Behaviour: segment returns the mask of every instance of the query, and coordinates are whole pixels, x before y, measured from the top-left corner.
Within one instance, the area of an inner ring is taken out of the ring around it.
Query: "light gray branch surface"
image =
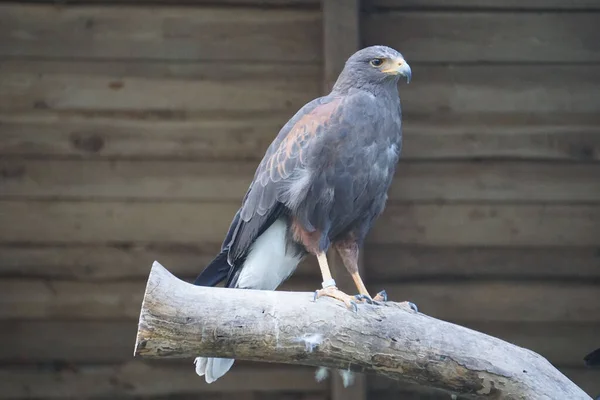
[[[193,358],[199,356],[221,357],[258,361],[321,366],[379,374],[398,380],[447,390],[452,393],[484,399],[541,399],[574,400],[591,398],[538,354],[485,334],[414,312],[404,303],[389,302],[381,306],[360,304],[356,313],[349,310],[340,302],[325,297],[313,302],[313,293],[257,291],[194,286],[175,277],[156,261],[150,273],[140,315],[134,354],[146,358]]]

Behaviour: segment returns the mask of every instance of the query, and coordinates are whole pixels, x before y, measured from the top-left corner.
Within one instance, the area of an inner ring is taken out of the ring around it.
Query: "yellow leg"
[[[322,252],[324,253],[318,253],[317,255],[317,259],[321,270],[323,281],[324,282],[328,282],[333,280],[330,269],[328,265],[328,261],[326,255],[326,253]]]
[[[351,274],[351,275],[360,294],[364,296],[367,296],[368,298],[378,302],[386,301],[387,299],[385,292],[381,292],[377,294],[374,298],[371,297],[366,288],[358,272],[355,272]]]
[[[357,288],[359,293],[363,295],[365,295],[371,297],[368,292],[360,275],[357,271],[351,274],[351,275]]]
[[[344,302],[348,308],[352,308],[356,310],[356,304],[354,301],[354,297],[348,295],[339,290],[335,285],[335,281],[333,280],[325,252],[317,254],[317,258],[321,271],[323,279],[323,289],[317,290],[315,294],[315,300],[323,296],[334,298]]]
[[[375,301],[386,301],[386,297],[385,292],[380,292],[372,299],[359,273],[358,261],[359,251],[358,246],[355,242],[349,241],[351,242],[338,242],[334,244],[339,253],[346,268],[351,275],[360,295],[356,297],[363,302],[371,303],[371,299]]]

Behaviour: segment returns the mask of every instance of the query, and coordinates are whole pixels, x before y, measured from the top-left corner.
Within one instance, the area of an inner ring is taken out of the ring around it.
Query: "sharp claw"
[[[365,295],[361,294],[358,294],[354,296],[357,300],[364,300],[369,304],[373,304],[373,301],[370,296]]]
[[[377,298],[379,302],[380,301],[386,302],[388,299],[387,294],[385,290],[381,290],[375,297],[376,300]]]
[[[318,291],[317,289],[314,293],[313,302],[317,300],[318,292]]]
[[[418,308],[416,304],[411,302],[408,302],[409,305],[412,310],[418,313]]]
[[[356,314],[358,312],[358,308],[356,303],[352,301],[351,300],[350,304],[353,309],[353,310]]]

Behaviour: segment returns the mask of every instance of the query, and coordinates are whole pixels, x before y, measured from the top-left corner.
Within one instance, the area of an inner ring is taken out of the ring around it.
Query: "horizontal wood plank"
[[[104,199],[143,199],[224,201],[240,202],[252,181],[258,162],[236,163],[121,161],[68,161],[17,159],[6,159],[0,162],[0,198]],[[600,164],[514,163],[498,162],[444,163],[400,162],[389,195],[390,201],[502,201],[525,202],[600,202],[600,187],[597,183],[600,176]]]
[[[409,85],[400,84],[400,93],[405,124],[408,125],[412,116],[419,116],[437,119],[450,116],[473,115],[479,118],[497,114],[505,116],[536,114],[596,114],[600,106],[600,100],[595,94],[600,87],[600,77],[596,72],[598,67],[590,65],[496,65],[451,65],[447,66],[429,65],[420,65],[413,62],[413,78]],[[405,52],[406,59],[411,63],[411,53]],[[411,46],[416,41],[409,35]],[[438,52],[427,53],[435,56]]]
[[[526,248],[504,247],[495,248],[485,247],[444,247],[387,245],[369,244],[363,249],[366,267],[369,275],[368,281],[419,280],[438,280],[443,278],[484,279],[557,279],[600,279],[600,251],[595,247],[542,247]],[[34,277],[73,280],[98,281],[140,278],[147,278],[151,263],[157,260],[168,267],[178,277],[194,277],[207,265],[218,252],[219,244],[207,244],[187,245],[165,244],[124,243],[117,245],[0,245],[0,276],[29,278]],[[320,272],[314,257],[309,256],[300,265],[294,276],[318,277]]]
[[[0,201],[0,243],[79,243],[158,242],[188,244],[221,242],[239,203],[145,202],[27,201]],[[369,243],[453,246],[600,246],[600,205],[506,205],[438,204],[404,205],[388,205],[382,217],[378,220],[367,238]]]
[[[0,111],[54,110],[85,113],[119,112],[123,115],[143,117],[148,113],[158,115],[163,118],[179,118],[200,113],[215,115],[234,112],[281,114],[289,115],[286,120],[307,102],[319,95],[320,87],[320,72],[318,66],[306,65],[257,64],[239,63],[179,63],[115,62],[111,63],[89,62],[56,62],[2,61],[0,65]]]
[[[583,357],[596,347],[598,326],[594,323],[566,323],[562,324],[546,323],[507,322],[503,323],[491,322],[469,322],[464,325],[472,329],[488,334],[522,347],[530,349],[540,354],[557,367],[583,367]]]
[[[262,115],[284,114],[287,120],[304,104],[321,94],[321,72],[319,66],[300,64],[253,63],[233,63],[201,62],[185,63],[163,62],[80,62],[3,60],[0,64],[0,111],[7,114],[29,112],[55,111],[71,114],[96,115],[100,112],[110,116],[142,117],[148,115],[181,119],[200,114],[204,116],[228,112],[264,113]],[[546,115],[580,114],[577,120],[586,115],[597,115],[600,103],[597,93],[600,89],[600,78],[595,65],[422,65],[413,63],[414,80],[410,85],[400,84],[400,92],[406,125],[417,115],[426,120],[446,119],[452,121],[460,116],[521,115],[539,114]]]
[[[114,159],[241,160],[260,160],[271,142],[290,116],[286,114],[253,118],[239,116],[225,119],[204,118],[168,119],[130,119],[95,116],[91,117],[50,113],[0,114],[0,155],[13,156],[35,156],[85,159],[108,158]],[[454,117],[438,121],[405,117],[402,160],[486,158],[549,160],[594,161],[600,160],[600,119],[578,116],[555,118],[517,118],[510,116],[499,118],[479,118],[471,119]]]
[[[137,323],[131,320],[126,322],[99,321],[15,321],[0,325],[0,339],[7,341],[0,349],[0,358],[5,364],[10,363],[21,364],[61,362],[66,364],[81,363],[109,363],[126,362],[132,360],[132,341],[136,334],[137,328]]]
[[[0,203],[0,242],[19,242],[90,243],[97,242],[112,243],[137,241],[142,242],[193,244],[202,243],[221,243],[232,219],[239,205],[234,203],[177,203],[87,202],[56,202],[52,201],[26,202],[9,201]]]
[[[519,11],[528,10],[596,10],[600,9],[600,3],[596,0],[572,0],[568,2],[560,0],[479,0],[475,2],[472,0],[371,0],[371,6],[392,9],[423,9],[427,10],[432,9],[461,9],[474,10],[483,9],[502,10],[511,9]]]
[[[134,319],[127,321],[114,322],[108,321],[16,321],[0,325],[0,338],[4,344],[0,349],[0,360],[3,364],[12,363],[22,364],[60,362],[67,364],[80,363],[117,363],[130,361],[132,344],[123,338],[135,338],[137,326]],[[597,347],[597,333],[600,328],[599,323],[551,323],[503,322],[482,323],[470,322],[467,327],[495,336],[512,343],[532,350],[542,355],[555,365],[562,367],[575,367],[583,365],[583,356],[593,349]]]
[[[600,13],[522,12],[471,12],[467,13],[455,12],[389,12],[383,11],[364,15],[362,31],[365,45],[380,44],[390,45],[403,53],[409,62],[518,62],[542,63],[547,62],[563,62],[568,63],[600,61],[600,45],[596,39]],[[505,78],[510,79],[510,72]]]
[[[375,398],[383,400],[393,400],[401,398],[403,400],[447,400],[450,396],[446,393],[442,393],[439,391],[430,391],[423,393],[419,393],[421,389],[417,386],[409,387],[401,385],[396,381],[382,377],[376,376],[369,376],[369,398]],[[588,394],[595,397],[600,393],[600,370],[594,370],[579,368],[558,368],[561,372]],[[465,400],[468,398],[459,396],[456,400]]]
[[[397,279],[408,280],[453,278],[476,279],[512,278],[517,279],[554,279],[558,278],[579,279],[600,278],[600,250],[595,247],[550,247],[544,248],[492,247],[458,247],[402,246],[395,244],[384,245],[368,244],[364,250],[365,263],[370,279],[383,281]],[[24,259],[16,256],[15,260]]]
[[[21,56],[110,59],[153,59],[192,60],[303,62],[318,62],[321,58],[321,16],[317,10],[244,9],[233,12],[229,8],[199,7],[139,7],[122,5],[81,7],[32,4],[1,4],[0,9],[0,56]]]
[[[516,321],[541,322],[600,322],[600,291],[597,285],[586,284],[513,282],[498,281],[490,283],[470,282],[396,284],[388,282],[369,282],[369,288],[373,293],[385,288],[391,301],[411,301],[418,305],[421,312],[434,317],[457,322]],[[146,281],[99,283],[60,281],[6,279],[0,282],[0,288],[3,295],[0,299],[0,319],[57,319],[72,320],[77,319],[96,320],[138,319]],[[281,290],[291,290],[314,291],[320,284],[320,279],[304,280],[295,277],[282,285]]]
[[[87,159],[92,158],[163,159],[228,160],[258,160],[262,158],[268,146],[288,119],[286,115],[259,118],[235,117],[226,119],[202,118],[192,118],[185,120],[128,119],[104,117],[90,118],[52,114],[36,115],[5,115],[0,115],[0,154],[9,155],[66,157]]]
[[[1,13],[0,54],[6,55],[96,58],[124,58],[301,61],[316,62],[320,60],[321,28],[320,13],[316,10],[247,10],[232,13],[226,8],[208,8],[174,7],[155,9],[122,6],[94,7],[56,7],[44,5],[4,5]],[[366,44],[389,44],[398,48],[417,61],[534,61],[588,62],[600,60],[599,48],[594,40],[598,18],[597,14],[529,13],[471,13],[398,12],[370,14],[366,16],[363,28]]]
[[[118,245],[59,245],[41,246],[19,245],[6,245],[0,246],[0,274],[5,276],[20,277],[39,277],[78,280],[110,280],[147,277],[154,260],[170,266],[170,271],[176,275],[189,277],[199,274],[202,270],[220,250],[220,244],[176,245],[150,245],[131,243],[125,243]]]
[[[16,245],[0,246],[0,276],[11,277],[31,277],[94,281],[147,278],[152,263],[156,260],[169,266],[170,271],[181,278],[195,278],[218,253],[220,249],[220,244],[201,244],[191,245],[123,243],[115,245],[52,245],[46,246]],[[307,257],[298,267],[294,276],[317,276],[320,272],[315,258]]]
[[[507,205],[446,205],[390,205],[379,219],[367,239],[370,243],[386,243],[421,244],[447,246],[454,245],[458,246],[481,245],[505,246],[510,245],[518,246],[537,245],[575,246],[598,245],[600,241],[600,227],[597,223],[600,218],[600,206],[591,206]]]
[[[575,383],[591,396],[595,396],[596,399],[600,394],[600,370],[566,368],[561,371],[569,378],[569,379]]]
[[[117,365],[72,365],[60,370],[39,369],[28,367],[0,367],[0,399],[56,398],[78,398],[101,397],[108,398],[136,396],[158,396],[196,393],[201,395],[217,392],[228,392],[261,391],[268,387],[268,391],[319,392],[326,390],[325,384],[315,382],[313,368],[280,366],[270,367],[233,368],[226,376],[209,385],[195,374],[193,363],[153,363],[137,361],[131,361]]]
[[[209,392],[201,394],[201,400],[329,400],[327,391],[323,390],[318,392],[280,391],[267,391],[222,392]],[[192,393],[170,395],[168,394],[159,396],[143,397],[141,398],[145,400],[198,400],[198,393]],[[133,399],[137,400],[141,397],[121,396],[122,397],[111,397],[111,399],[120,400],[129,400]]]
[[[383,289],[387,291],[389,298],[395,301],[411,301],[417,305],[422,313],[438,318],[464,324],[474,321],[480,322],[503,321],[554,322],[558,321],[581,322],[594,322],[600,320],[600,291],[598,285],[590,284],[515,282],[494,281],[487,283],[467,282],[395,284],[373,282],[369,284],[370,290],[375,293]]]
[[[63,161],[5,160],[0,162],[0,196],[88,198],[177,199],[212,201],[226,200],[240,203],[251,182],[258,163],[155,162],[147,161],[137,162],[109,161],[103,162],[87,161],[81,162]]]
[[[369,390],[367,393],[368,398],[375,398],[379,400],[394,400],[398,399],[407,400],[447,400],[449,396],[447,392],[430,388],[426,388],[416,384],[398,385],[399,384],[394,385],[390,382],[389,387],[384,390]],[[465,400],[464,397],[451,398],[453,400]]]
[[[293,7],[300,6],[304,7],[309,6],[318,6],[320,0],[219,0],[218,5],[237,6],[252,6],[265,7],[269,6],[288,7]],[[178,3],[182,4],[212,6],[216,4],[215,0],[185,0]],[[69,4],[106,3],[106,0],[69,0]],[[139,0],[114,0],[110,3],[123,4],[139,4]],[[151,3],[172,5],[170,0],[144,0],[146,4]],[[54,0],[41,0],[40,3],[46,2],[50,3]],[[586,1],[584,0],[575,0],[578,1]]]
[[[249,7],[318,7],[320,0],[219,0],[218,5]],[[214,0],[185,0],[178,3],[183,4],[197,6],[214,6],[217,2]],[[96,3],[98,4],[107,3],[107,0],[69,0],[68,4],[91,4]],[[172,5],[171,0],[144,0],[145,5],[149,4],[164,5]],[[109,3],[123,5],[131,4],[134,5],[139,5],[139,0],[114,0]],[[41,0],[37,3],[52,3],[54,0]],[[578,1],[585,1],[583,0],[575,0]]]
[[[455,115],[435,121],[422,120],[408,116],[404,119],[402,159],[438,159],[485,158],[508,159],[544,160],[592,161],[600,159],[600,121],[594,117],[590,118],[578,114],[557,116],[556,118],[523,116],[519,117],[518,112],[491,117],[478,114],[471,118],[461,118]]]
[[[558,0],[480,0],[475,3],[471,0],[371,0],[367,6],[394,9],[454,9],[483,9],[502,10],[506,9],[527,10],[591,10],[600,9],[600,4],[595,0],[573,0],[569,2]],[[235,6],[246,6],[311,7],[319,7],[319,0],[220,0],[219,4]],[[185,4],[202,5],[215,5],[215,0],[186,0]],[[105,3],[107,0],[69,0],[69,4]],[[113,3],[122,4],[136,4],[137,0],[114,0]],[[161,4],[169,4],[168,0],[144,0],[148,3]],[[52,3],[54,0],[43,0],[39,3]]]

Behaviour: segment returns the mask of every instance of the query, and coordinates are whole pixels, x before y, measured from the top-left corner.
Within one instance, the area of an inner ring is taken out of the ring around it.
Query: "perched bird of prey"
[[[254,178],[231,224],[219,254],[196,279],[195,285],[214,286],[226,279],[226,286],[232,288],[274,290],[293,273],[300,261],[308,254],[316,256],[323,277],[322,288],[316,291],[315,298],[326,296],[340,300],[350,308],[356,308],[356,302],[371,302],[371,298],[358,272],[358,253],[366,235],[384,208],[401,149],[401,111],[397,80],[403,77],[410,81],[412,70],[399,52],[386,46],[371,46],[358,51],[349,58],[330,93],[307,103],[285,124],[266,152],[256,171]],[[326,252],[332,246],[336,249],[357,287],[359,295],[351,296],[338,290],[327,263]],[[224,375],[235,361],[230,359],[198,357],[195,361],[197,373],[209,383]],[[385,291],[374,299],[385,300]]]

